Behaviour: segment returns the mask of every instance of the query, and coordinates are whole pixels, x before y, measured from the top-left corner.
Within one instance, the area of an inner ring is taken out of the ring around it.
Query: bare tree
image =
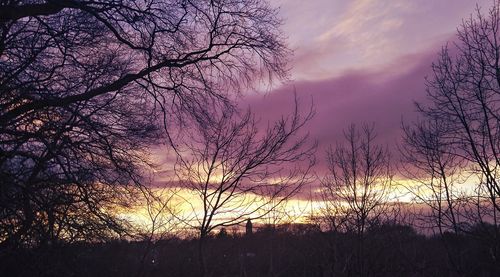
[[[113,211],[119,206],[126,208],[134,199],[135,187],[142,184],[142,171],[149,166],[147,148],[165,134],[158,130],[163,127],[169,140],[173,127],[190,120],[210,122],[209,114],[221,106],[231,106],[231,95],[261,78],[286,77],[287,51],[279,30],[280,20],[267,2],[259,0],[188,1],[164,0],[133,1],[125,0],[99,1],[54,0],[50,1],[0,1],[0,243],[18,245],[24,243],[43,244],[49,241],[95,239],[124,233],[127,229]]]
[[[289,117],[283,118],[269,127],[265,132],[259,132],[256,121],[251,113],[247,112],[240,118],[233,110],[226,110],[220,113],[214,124],[207,128],[201,125],[197,134],[193,134],[193,141],[188,146],[189,151],[179,163],[176,169],[179,179],[183,186],[189,188],[199,199],[201,206],[199,211],[195,210],[195,226],[199,231],[199,244],[200,268],[202,275],[206,273],[206,264],[203,246],[206,238],[213,229],[240,224],[249,218],[253,219],[267,215],[262,213],[257,213],[261,208],[272,203],[277,206],[296,193],[307,180],[307,176],[312,164],[313,152],[314,147],[307,145],[307,135],[300,136],[299,132],[302,128],[312,117],[312,111],[301,117],[296,103],[294,113]]]
[[[389,155],[387,149],[380,145],[376,145],[374,141],[376,137],[374,130],[374,126],[364,125],[361,132],[352,124],[344,133],[346,144],[342,143],[338,143],[334,149],[330,149],[327,154],[327,158],[329,167],[329,174],[321,181],[326,194],[325,199],[327,202],[336,203],[335,209],[345,216],[348,224],[360,235],[364,232],[371,222],[376,222],[384,212],[392,180],[392,175],[389,160]]]
[[[500,1],[494,1],[493,5],[486,14],[477,6],[475,14],[464,20],[458,30],[456,41],[450,46],[444,46],[437,60],[432,66],[433,74],[427,81],[427,100],[416,105],[423,120],[410,127],[405,127],[405,145],[402,152],[409,167],[405,170],[413,180],[418,180],[428,193],[417,192],[419,198],[431,211],[430,218],[441,233],[451,229],[454,233],[470,231],[488,222],[494,225],[492,234],[485,237],[493,257],[497,257],[499,252],[499,237],[498,220],[500,188],[499,184],[500,174],[500,47],[498,34],[500,26]],[[455,269],[460,272],[460,260],[451,260]],[[466,253],[460,259],[466,259]],[[493,258],[494,262],[498,262],[498,258]],[[452,250],[453,254],[460,251]]]
[[[405,187],[414,195],[417,204],[424,204],[429,211],[430,216],[424,216],[425,223],[430,223],[432,229],[436,228],[441,235],[446,231],[452,231],[458,234],[461,223],[460,214],[460,200],[462,194],[458,186],[462,178],[462,165],[455,152],[455,150],[447,138],[449,131],[444,122],[436,121],[415,123],[413,127],[403,125],[404,136],[403,137],[403,143],[400,149],[402,160],[401,172],[407,178],[414,182]]]
[[[454,44],[453,53],[448,47],[444,47],[438,59],[433,65],[433,76],[428,79],[427,89],[428,101],[417,106],[424,119],[441,122],[441,126],[446,126],[446,143],[452,146],[454,156],[463,161],[465,170],[473,174],[479,183],[479,191],[486,192],[482,196],[487,198],[492,212],[491,219],[496,226],[499,208],[498,197],[500,193],[499,179],[500,153],[500,64],[498,32],[500,25],[500,3],[496,0],[486,16],[477,8],[476,16],[463,21],[458,30],[458,41]]]
[[[392,175],[388,150],[384,147],[375,143],[374,125],[364,125],[360,131],[352,124],[344,133],[345,143],[339,143],[327,152],[327,159],[329,167],[328,175],[322,179],[323,197],[326,207],[325,212],[331,226],[349,231],[354,231],[358,239],[357,266],[360,276],[366,274],[363,257],[364,247],[364,233],[370,225],[378,223],[384,214],[388,210],[389,194],[392,181]]]
[[[448,242],[444,236],[446,232],[461,233],[464,229],[465,224],[469,224],[470,218],[464,216],[465,211],[464,206],[468,204],[466,192],[460,189],[461,182],[467,179],[463,177],[463,164],[456,154],[456,151],[448,139],[449,127],[441,121],[416,122],[412,127],[403,125],[403,144],[400,148],[402,160],[401,172],[412,182],[405,186],[415,199],[414,203],[421,208],[419,221],[424,223],[423,228],[430,228],[431,232],[438,232],[445,249],[451,267],[457,274],[461,274],[460,263],[456,256],[460,257],[461,253]]]

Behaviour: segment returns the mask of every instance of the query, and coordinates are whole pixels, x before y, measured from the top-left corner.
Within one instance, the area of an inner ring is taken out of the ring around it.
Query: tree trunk
[[[206,275],[207,270],[206,269],[206,263],[204,249],[204,244],[206,237],[206,235],[202,232],[200,235],[200,237],[198,243],[198,259],[199,263],[200,277],[205,277]]]

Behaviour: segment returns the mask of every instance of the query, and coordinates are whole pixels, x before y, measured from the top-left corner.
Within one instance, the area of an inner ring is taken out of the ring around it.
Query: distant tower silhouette
[[[246,225],[246,236],[252,235],[253,230],[252,227],[252,223],[250,219],[248,219]]]

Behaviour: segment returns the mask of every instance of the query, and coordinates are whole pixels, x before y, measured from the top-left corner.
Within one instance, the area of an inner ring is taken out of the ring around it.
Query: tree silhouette
[[[312,109],[304,116],[300,116],[296,102],[295,110],[291,116],[284,118],[269,126],[265,132],[259,131],[256,121],[250,111],[239,117],[232,109],[221,112],[210,127],[200,126],[197,133],[192,133],[192,142],[187,143],[188,150],[179,162],[176,171],[182,186],[190,189],[201,204],[201,212],[193,207],[195,226],[199,231],[199,259],[202,275],[206,274],[206,264],[203,246],[206,238],[213,229],[230,226],[245,222],[249,218],[255,219],[268,214],[257,212],[266,206],[268,213],[270,204],[277,206],[288,198],[295,194],[308,179],[308,174],[312,164],[314,146],[307,146],[307,135],[301,136],[299,132],[311,118],[313,114]]]
[[[478,224],[485,226],[492,222],[494,233],[483,238],[489,242],[490,251],[495,257],[499,252],[499,235],[498,222],[500,187],[500,65],[500,48],[498,32],[500,25],[500,2],[495,0],[493,6],[484,14],[478,6],[475,14],[464,20],[458,29],[457,39],[452,45],[443,47],[437,59],[432,66],[432,74],[427,80],[427,100],[416,105],[422,121],[405,127],[405,143],[403,153],[409,164],[408,171],[431,192],[431,197],[423,200],[431,210],[431,218],[441,233],[450,230],[456,233],[468,232]],[[452,249],[448,251],[458,259],[451,261],[455,270],[462,274],[462,265],[466,255],[466,250]]]
[[[498,38],[500,2],[496,1],[494,5],[486,16],[478,8],[476,16],[464,21],[458,30],[458,40],[453,48],[456,53],[452,54],[448,46],[443,48],[438,59],[433,65],[433,75],[428,80],[427,89],[428,103],[421,103],[417,106],[421,115],[426,119],[439,122],[446,128],[446,143],[453,147],[453,154],[464,162],[464,169],[475,175],[480,183],[479,189],[485,193],[481,196],[487,198],[496,215],[492,218],[496,223],[497,219],[496,213],[500,210],[497,198],[500,194],[499,178],[500,156],[500,95],[499,91],[500,83],[500,70],[498,53],[500,49]]]
[[[429,121],[425,122],[416,123],[412,126],[403,126],[404,134],[403,138],[404,142],[400,150],[402,157],[402,173],[408,178],[416,182],[416,184],[410,184],[407,188],[414,196],[418,203],[423,203],[429,208],[432,215],[431,217],[424,217],[424,220],[430,220],[431,227],[437,227],[440,234],[450,230],[456,233],[460,232],[460,205],[459,200],[462,196],[459,189],[457,187],[461,177],[460,171],[462,166],[454,150],[446,139],[448,132],[447,127],[443,125],[444,122]]]
[[[357,237],[356,270],[361,277],[368,274],[365,267],[364,250],[364,236],[368,227],[381,221],[382,217],[389,209],[389,194],[392,182],[392,175],[388,150],[384,147],[375,143],[376,136],[373,125],[363,125],[360,132],[355,125],[351,125],[344,133],[345,143],[339,143],[327,152],[327,159],[329,167],[328,175],[322,180],[323,192],[323,197],[326,207],[324,211],[330,226],[337,229],[333,231],[343,230],[355,233]]]
[[[280,22],[275,11],[266,2],[258,0],[188,1],[166,0],[130,1],[125,0],[97,1],[62,0],[58,1],[1,1],[0,7],[0,241],[2,245],[43,244],[64,240],[69,241],[105,238],[126,233],[127,229],[124,221],[116,216],[116,209],[124,209],[134,204],[134,188],[143,184],[143,174],[150,164],[147,154],[148,147],[164,136],[171,141],[174,128],[191,120],[209,122],[210,114],[219,107],[231,105],[231,95],[260,78],[285,77],[288,53],[279,30]]]

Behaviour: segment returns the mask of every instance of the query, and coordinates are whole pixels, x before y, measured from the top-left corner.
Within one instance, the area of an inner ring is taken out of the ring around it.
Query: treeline
[[[385,224],[371,227],[366,232],[362,254],[357,234],[350,232],[321,231],[316,225],[304,224],[294,224],[271,227],[263,227],[250,236],[239,233],[228,234],[224,232],[211,235],[206,240],[206,276],[426,276],[498,276],[500,272],[500,263],[490,250],[493,246],[481,238],[494,235],[497,231],[492,225],[475,226],[474,230],[467,234],[446,233],[442,235],[426,236],[418,233],[410,226],[394,224]],[[200,270],[197,256],[198,238],[186,239],[172,238],[158,241],[150,248],[145,241],[116,241],[105,243],[82,243],[56,246],[43,249],[29,249],[3,256],[0,260],[0,271],[5,276],[200,276]]]

